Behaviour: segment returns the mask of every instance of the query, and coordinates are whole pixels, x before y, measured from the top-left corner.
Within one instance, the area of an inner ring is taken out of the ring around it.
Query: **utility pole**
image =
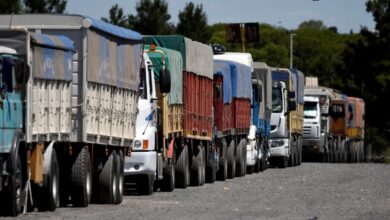
[[[292,33],[290,35],[290,69],[293,69],[293,37],[297,35]]]

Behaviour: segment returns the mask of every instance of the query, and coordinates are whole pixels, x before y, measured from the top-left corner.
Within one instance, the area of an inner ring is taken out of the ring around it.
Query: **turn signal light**
[[[148,149],[148,140],[143,140],[143,148],[144,150]]]

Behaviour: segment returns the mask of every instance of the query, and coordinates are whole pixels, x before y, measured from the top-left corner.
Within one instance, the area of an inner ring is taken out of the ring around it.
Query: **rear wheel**
[[[228,170],[228,175],[227,177],[231,179],[234,178],[236,171],[236,162],[234,153],[235,151],[235,144],[233,140],[232,140],[227,150],[227,154]]]
[[[115,151],[113,151],[108,158],[103,167],[99,175],[99,192],[98,190],[99,198],[99,202],[101,203],[114,204],[116,200],[117,202],[118,188],[118,178],[116,170],[117,170],[116,165],[117,156]]]
[[[3,193],[0,201],[3,205],[0,207],[5,215],[14,216],[16,216],[22,212],[23,208],[23,203],[22,199],[23,195],[23,172],[21,159],[19,153],[16,153],[14,158],[15,162],[14,173],[9,177],[9,181],[8,185],[2,193]]]
[[[138,183],[137,181],[138,187],[137,185],[138,192],[142,195],[149,195],[153,194],[154,184],[154,177],[152,176],[147,175],[145,176],[140,177]]]
[[[202,185],[202,177],[203,169],[202,171],[203,165],[202,166],[203,160],[203,155],[202,146],[198,146],[193,150],[194,154],[192,157],[192,161],[190,170],[191,172],[191,185],[195,186],[199,186]]]
[[[161,181],[160,187],[161,191],[167,192],[171,192],[174,190],[175,186],[175,171],[174,158],[170,158],[168,162],[169,163],[167,168],[163,171],[163,178]]]
[[[246,172],[246,162],[245,164],[246,155],[245,141],[246,140],[242,139],[237,147],[236,162],[236,176],[239,177],[244,176]]]
[[[84,147],[79,153],[73,165],[70,178],[71,186],[71,198],[73,206],[80,207],[84,207],[88,206],[91,197],[92,181],[91,165],[89,151]]]
[[[206,167],[206,181],[207,183],[211,183],[215,182],[216,178],[216,169],[214,160],[216,152],[215,150],[211,151],[210,146],[209,144],[206,151],[208,156],[205,158],[207,158]]]
[[[188,147],[186,144],[180,153],[177,158],[178,158],[175,168],[176,183],[176,187],[181,188],[185,188],[188,186],[189,180],[189,171],[188,152]]]
[[[54,211],[59,205],[60,200],[59,197],[59,163],[58,165],[57,155],[54,149],[53,149],[48,152],[52,155],[48,155],[47,156],[45,152],[45,159],[51,160],[48,164],[49,167],[45,168],[45,170],[48,169],[48,173],[44,176],[43,186],[41,187],[40,188],[40,193],[37,205],[38,210],[41,211]]]
[[[226,140],[223,139],[221,142],[222,146],[222,151],[221,155],[219,162],[219,169],[217,173],[217,179],[223,181],[225,181],[227,177],[228,173],[228,167],[227,146]]]
[[[118,181],[117,182],[118,186],[116,187],[118,188],[117,192],[116,201],[114,201],[114,204],[119,204],[121,203],[123,199],[124,187],[124,155],[122,151],[120,149],[116,155],[117,156],[116,165],[116,173]]]

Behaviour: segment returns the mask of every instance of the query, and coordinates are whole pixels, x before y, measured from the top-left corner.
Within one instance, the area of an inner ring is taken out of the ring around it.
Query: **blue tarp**
[[[91,22],[91,26],[94,28],[110,34],[115,36],[130,40],[140,41],[143,39],[142,35],[137,32],[131,30],[107,23],[97,19],[87,16],[85,16],[85,18],[90,20]]]
[[[57,36],[31,33],[31,39],[33,46],[33,63],[34,61],[33,70],[33,77],[43,79],[59,80],[72,81],[73,78],[72,73],[72,60],[74,48],[73,43],[70,39],[64,36],[55,35]]]
[[[216,62],[224,62],[228,64],[229,66],[232,85],[232,97],[239,98],[245,98],[252,99],[252,91],[251,72],[251,68],[245,65],[238,63],[230,61],[220,60],[215,59],[214,62],[214,66]]]
[[[275,81],[282,81],[287,83],[289,79],[289,74],[285,71],[272,70],[272,80]]]
[[[218,75],[223,77],[223,96],[224,104],[233,102],[232,101],[232,86],[231,82],[230,65],[228,62],[224,61],[214,61],[214,75],[217,76],[219,76]]]

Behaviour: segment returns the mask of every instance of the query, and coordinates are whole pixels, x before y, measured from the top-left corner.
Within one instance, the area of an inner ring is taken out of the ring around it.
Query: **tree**
[[[389,41],[390,39],[390,22],[389,24],[390,18],[390,1],[388,0],[370,0],[366,2],[366,8],[367,12],[372,13],[375,21],[376,23],[376,29],[379,33],[379,35]]]
[[[128,27],[129,26],[128,21],[128,17],[124,15],[123,10],[121,7],[120,9],[118,4],[116,4],[112,6],[109,11],[109,18],[103,17],[101,19],[106,22],[109,23],[120,26],[124,27]]]
[[[62,13],[64,12],[66,8],[67,0],[23,0],[25,7],[25,12],[28,13]]]
[[[326,29],[326,27],[323,23],[322,21],[318,20],[308,20],[310,21],[305,21],[300,24],[298,29],[303,29],[307,28],[312,29],[320,29],[318,30]]]
[[[208,29],[207,20],[207,16],[203,10],[203,5],[195,5],[191,2],[187,3],[183,11],[180,11],[178,17],[179,17],[179,21],[176,29],[177,33],[184,35],[194,40],[202,42],[209,42],[211,35]]]
[[[161,34],[170,34],[174,32],[174,25],[168,22],[171,17],[168,13],[168,3],[164,0],[140,0],[136,6],[137,16],[129,15],[129,24],[131,28],[143,34],[148,34],[152,35]]]
[[[8,14],[15,13],[19,13],[22,7],[20,0],[0,0],[0,13]]]

